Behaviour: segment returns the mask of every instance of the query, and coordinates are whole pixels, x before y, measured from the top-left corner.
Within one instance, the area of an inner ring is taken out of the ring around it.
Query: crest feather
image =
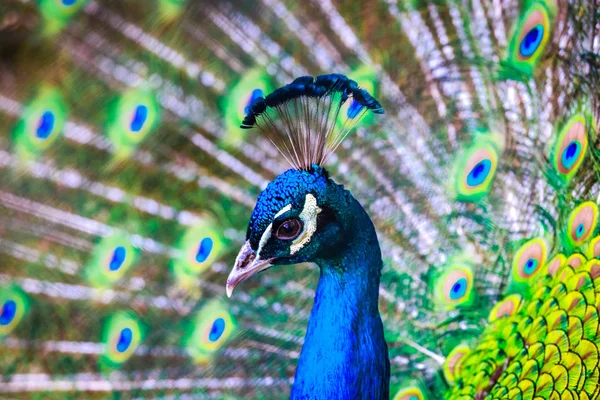
[[[309,170],[313,164],[322,166],[343,140],[369,110],[377,114],[383,114],[384,111],[380,103],[354,81],[341,74],[329,74],[315,77],[307,76],[296,78],[293,82],[278,89],[266,96],[254,99],[247,109],[247,113],[241,125],[242,129],[249,129],[255,126],[270,140],[282,155],[297,170]],[[341,112],[343,104],[351,102],[346,112]]]

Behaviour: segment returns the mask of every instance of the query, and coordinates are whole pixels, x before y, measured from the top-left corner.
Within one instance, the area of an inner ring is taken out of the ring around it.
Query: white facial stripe
[[[262,249],[269,239],[270,239],[271,235],[272,228],[272,224],[269,224],[265,231],[261,237],[257,251],[257,258],[260,258],[260,253]]]
[[[291,210],[292,208],[291,204],[289,204],[283,208],[274,216],[273,220],[277,219],[277,217],[278,217],[286,212]]]
[[[262,249],[269,239],[270,239],[272,231],[272,222],[266,229],[261,238],[259,242],[259,246],[257,250],[257,259],[260,258],[260,253]],[[281,215],[288,211],[292,209],[292,208],[291,204],[289,204],[283,208],[277,213],[276,214],[273,219],[274,220]]]
[[[290,254],[293,255],[305,246],[310,241],[316,230],[317,226],[317,217],[321,210],[317,205],[316,198],[311,194],[306,194],[305,203],[302,211],[298,217],[303,221],[304,226],[303,231],[292,243],[290,250]]]

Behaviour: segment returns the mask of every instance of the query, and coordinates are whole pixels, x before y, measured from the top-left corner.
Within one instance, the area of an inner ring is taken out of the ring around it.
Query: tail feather
[[[244,223],[260,190],[287,166],[272,144],[255,133],[237,129],[251,101],[300,76],[343,72],[383,103],[386,118],[364,119],[330,159],[329,172],[359,199],[375,222],[384,258],[380,292],[380,307],[390,349],[392,389],[402,399],[515,394],[509,383],[507,358],[493,351],[495,344],[513,359],[526,343],[562,346],[560,333],[543,339],[507,329],[502,318],[538,321],[531,302],[535,290],[557,290],[559,277],[588,276],[595,281],[596,225],[583,201],[598,199],[599,40],[597,4],[585,0],[354,2],[349,0],[303,3],[263,0],[253,5],[247,2],[112,1],[106,0],[67,2],[45,0],[37,2],[8,1],[0,5],[0,131],[0,204],[0,302],[0,364],[1,394],[84,392],[100,398],[112,392],[131,398],[178,396],[282,398],[289,392],[318,278],[310,266],[275,269],[248,282],[246,291],[223,303],[225,274],[244,238]],[[598,370],[589,367],[584,379],[567,388],[594,396]],[[558,383],[563,369],[556,368],[540,373],[535,396],[551,396],[543,388],[547,373]],[[565,283],[570,293],[581,293],[591,322],[595,300]],[[572,354],[587,355],[593,336],[568,349]],[[537,268],[552,275],[532,284],[526,275]],[[592,231],[583,242],[572,236],[580,224]],[[570,354],[560,361],[572,375],[578,364]],[[529,396],[534,390],[519,380],[519,390]]]

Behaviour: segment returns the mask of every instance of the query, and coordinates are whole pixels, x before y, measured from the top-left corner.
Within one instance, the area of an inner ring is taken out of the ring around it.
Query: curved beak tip
[[[228,298],[231,298],[233,291],[235,287],[234,285],[233,285],[229,282],[227,282],[226,287],[226,293]]]

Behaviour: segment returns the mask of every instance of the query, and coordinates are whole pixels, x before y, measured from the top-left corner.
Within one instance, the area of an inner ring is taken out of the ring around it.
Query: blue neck
[[[353,224],[357,233],[348,243],[340,257],[315,260],[321,269],[320,278],[310,319],[292,390],[292,399],[389,399],[389,364],[387,346],[384,337],[383,327],[378,308],[378,295],[382,264],[380,249],[374,228],[366,213],[355,200],[356,207],[351,218],[356,220]]]

